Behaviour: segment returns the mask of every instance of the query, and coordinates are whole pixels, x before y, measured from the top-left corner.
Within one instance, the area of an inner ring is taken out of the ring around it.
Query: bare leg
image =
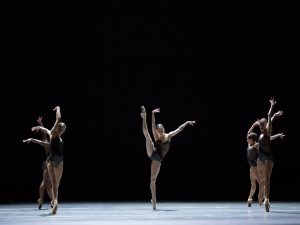
[[[266,160],[265,163],[265,176],[266,174],[265,179],[265,208],[267,212],[269,212],[270,204],[269,200],[270,190],[270,181],[273,165],[273,161],[271,160]]]
[[[51,180],[52,190],[52,194],[53,208],[52,213],[55,214],[56,214],[57,209],[58,205],[58,191],[59,185],[63,170],[63,162],[59,163],[59,165],[55,166],[55,163],[51,161],[50,160],[48,164],[47,164],[49,175]]]
[[[39,196],[40,196],[38,200],[37,201],[38,205],[38,209],[41,210],[43,202],[43,198],[42,197],[40,197],[44,195],[44,191],[45,187],[44,181],[42,181],[39,187]]]
[[[57,191],[57,195],[56,195],[58,199],[58,191],[62,175],[63,171],[63,162],[61,162],[55,169],[56,177]]]
[[[146,148],[148,157],[152,157],[151,156],[154,150],[154,145],[150,135],[148,131],[146,117],[146,112],[144,107],[142,105],[142,109],[141,116],[143,119],[142,127],[143,133],[146,139]]]
[[[46,167],[46,172],[44,180],[45,180],[46,191],[48,195],[51,202],[51,208],[53,207],[52,196],[52,189],[51,180],[49,176],[48,170]]]
[[[48,175],[47,169],[46,167],[43,171],[43,179],[40,185],[39,190],[39,199],[37,200],[38,204],[38,208],[41,209],[42,207],[44,195],[44,193],[46,186],[47,179]]]
[[[257,168],[258,167],[251,166],[250,169],[250,176],[251,186],[250,193],[248,199],[248,207],[251,207],[253,199],[253,196],[256,190],[256,182],[260,183],[259,182]]]
[[[161,164],[161,162],[154,160],[153,160],[151,164],[151,178],[150,187],[152,196],[151,203],[152,201],[153,210],[157,209],[156,208],[156,183],[157,177],[159,173]]]
[[[259,193],[258,197],[259,205],[262,206],[263,200],[265,193],[265,182],[266,184],[265,179],[266,175],[265,174],[265,163],[262,161],[258,159],[257,161],[257,165],[259,181],[260,181],[259,184]]]

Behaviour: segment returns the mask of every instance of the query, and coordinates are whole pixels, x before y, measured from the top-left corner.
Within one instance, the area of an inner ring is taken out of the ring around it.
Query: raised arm
[[[273,97],[269,100],[271,104],[268,114],[267,130],[269,136],[271,136],[272,130],[272,124],[271,117],[273,112],[274,106],[276,103],[275,99],[273,98],[275,97]]]
[[[259,119],[255,122],[254,122],[248,131],[248,133],[246,134],[248,134],[252,133],[255,127],[259,125]]]
[[[286,136],[282,133],[278,133],[280,134],[272,135],[270,139],[273,140],[279,137],[281,139],[282,139]]]
[[[152,132],[155,140],[159,139],[158,138],[156,131],[157,130],[155,118],[155,113],[159,113],[160,111],[160,110],[158,107],[156,110],[155,108],[152,112]]]
[[[29,144],[31,142],[38,144],[44,147],[45,147],[49,146],[49,142],[45,141],[42,141],[37,139],[31,138],[27,138],[29,139],[23,140],[23,143],[28,143]]]
[[[37,122],[41,127],[45,127],[44,126],[42,122],[42,118],[40,115],[37,120]],[[43,132],[43,141],[46,141],[47,139],[47,134]]]
[[[60,108],[61,107],[57,106],[52,110],[56,111],[56,119],[55,123],[50,132],[51,132],[52,135],[54,131],[57,130],[59,124],[61,120],[61,115]]]
[[[181,125],[175,130],[168,133],[169,138],[173,137],[174,136],[183,130],[187,125],[191,125],[193,126],[195,122],[196,121],[186,121],[185,123]]]

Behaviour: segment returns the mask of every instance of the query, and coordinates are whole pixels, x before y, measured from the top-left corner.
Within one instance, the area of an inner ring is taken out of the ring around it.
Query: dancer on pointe
[[[152,139],[148,131],[146,117],[146,110],[144,106],[141,106],[141,116],[143,120],[142,127],[143,133],[146,139],[146,149],[148,157],[151,159],[151,171],[150,188],[152,196],[152,199],[151,199],[153,210],[155,210],[157,201],[156,198],[156,182],[160,169],[162,162],[169,150],[172,137],[173,137],[184,129],[188,125],[194,125],[195,121],[187,121],[180,126],[176,130],[166,133],[164,128],[162,124],[155,124],[155,113],[159,113],[161,109],[156,109],[152,111],[152,131],[154,138],[154,142]]]
[[[53,203],[52,214],[56,214],[58,206],[58,191],[63,171],[63,141],[61,137],[63,133],[64,133],[66,129],[66,125],[62,122],[61,121],[61,113],[60,108],[61,107],[57,106],[52,110],[56,111],[56,120],[54,125],[51,131],[41,126],[37,126],[32,128],[32,131],[39,131],[39,130],[49,135],[50,137],[50,142],[51,152],[49,158],[48,156],[48,161],[47,166],[49,175],[51,180],[52,190],[52,197]]]
[[[268,114],[268,119],[264,118],[260,119],[254,123],[249,130],[250,134],[256,126],[259,126],[261,133],[258,140],[259,145],[257,165],[259,181],[260,181],[259,186],[259,194],[258,198],[260,206],[262,205],[263,198],[265,198],[264,204],[266,212],[269,212],[270,206],[269,196],[270,194],[270,180],[273,166],[274,162],[274,158],[271,149],[271,143],[270,145],[272,130],[272,118],[271,118],[273,111],[276,102],[274,98],[270,98],[270,103],[271,105]],[[274,118],[278,116],[282,115],[282,111],[278,111],[278,112],[274,114]]]
[[[43,174],[43,178],[41,183],[39,187],[39,199],[37,200],[38,206],[39,211],[42,207],[44,196],[45,188],[52,204],[52,198],[51,183],[47,167],[47,158],[49,157],[50,153],[50,146],[49,137],[47,137],[47,134],[43,133],[43,137],[42,141],[37,139],[30,138],[26,140],[23,140],[23,143],[28,143],[32,142],[38,144],[39,144],[44,147],[46,156],[46,160],[42,163]],[[42,116],[38,117],[37,122],[40,126],[44,127],[44,126],[42,122]]]

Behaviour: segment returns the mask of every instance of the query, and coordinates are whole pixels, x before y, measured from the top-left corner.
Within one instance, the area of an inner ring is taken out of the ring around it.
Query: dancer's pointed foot
[[[58,202],[56,201],[54,201],[52,210],[52,214],[56,214],[58,206]]]
[[[253,199],[248,199],[247,201],[248,207],[251,207],[252,205]]]
[[[153,205],[153,210],[156,210],[156,198],[155,200],[151,199],[152,207]]]
[[[265,200],[264,203],[266,212],[269,212],[270,207],[270,203],[269,200]]]
[[[41,210],[43,202],[42,199],[39,198],[37,201],[38,205],[38,209]]]

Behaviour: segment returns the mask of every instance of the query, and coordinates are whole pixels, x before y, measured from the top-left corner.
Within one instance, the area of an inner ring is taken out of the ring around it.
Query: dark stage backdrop
[[[283,140],[274,140],[272,144],[275,160],[271,181],[271,201],[300,201],[299,166],[299,86],[297,81],[299,73],[299,4],[294,1],[18,1],[15,3],[1,2],[1,17],[9,36],[6,40],[13,40],[13,46],[7,53],[8,62],[3,64],[2,83],[2,121],[0,203],[35,201],[38,197],[38,187],[42,177],[41,165],[45,157],[43,148],[34,144],[23,144],[22,140],[30,137],[41,138],[41,134],[31,132],[30,128],[36,125],[37,116],[42,116],[46,127],[51,128],[55,120],[55,113],[52,109],[57,105],[61,106],[62,120],[68,126],[64,138],[64,170],[59,193],[60,201],[123,201],[149,200],[150,161],[147,156],[140,115],[140,106],[144,104],[148,113],[149,129],[151,111],[158,107],[162,110],[157,116],[157,122],[163,123],[167,131],[172,131],[187,120],[197,120],[194,127],[188,126],[172,139],[171,148],[163,163],[157,182],[157,200],[181,201],[246,200],[250,189],[249,167],[246,161],[246,132],[257,118],[266,117],[270,106],[269,99],[274,96],[277,102],[274,111],[283,110],[285,115],[274,121],[274,133],[284,132],[287,137]]]

